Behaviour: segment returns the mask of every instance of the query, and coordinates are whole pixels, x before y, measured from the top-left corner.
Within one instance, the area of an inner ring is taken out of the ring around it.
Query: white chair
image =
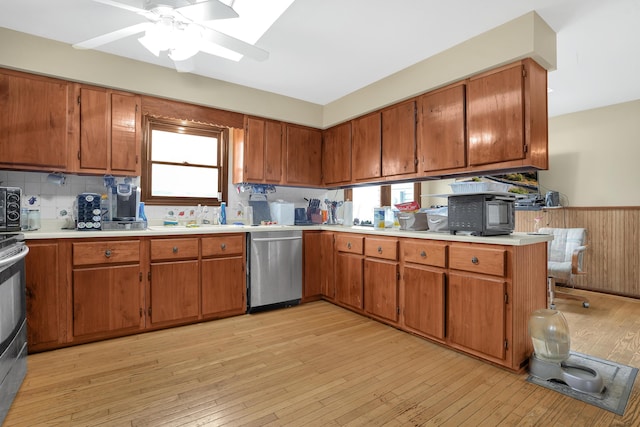
[[[583,307],[588,308],[590,303],[587,298],[580,296],[562,292],[556,290],[556,282],[568,285],[573,285],[573,280],[574,276],[586,274],[583,269],[583,263],[584,253],[587,247],[585,244],[586,238],[586,229],[582,228],[541,228],[538,232],[546,234],[553,234],[554,238],[548,245],[548,279],[549,307],[555,310],[555,299],[566,299],[582,301]]]

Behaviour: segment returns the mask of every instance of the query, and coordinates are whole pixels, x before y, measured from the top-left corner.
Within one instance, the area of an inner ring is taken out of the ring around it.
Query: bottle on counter
[[[100,203],[101,217],[103,222],[106,221],[111,221],[111,216],[110,201],[107,194],[102,194],[101,197]]]
[[[226,223],[226,204],[225,202],[221,202],[220,207],[220,211],[219,215],[220,217],[219,222],[221,225],[225,225]]]

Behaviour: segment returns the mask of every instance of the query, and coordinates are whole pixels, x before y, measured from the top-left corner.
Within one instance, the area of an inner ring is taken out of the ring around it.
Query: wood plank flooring
[[[321,301],[292,308],[237,317],[57,350],[28,356],[28,375],[3,426],[398,426],[438,425],[453,426],[505,426],[524,425],[585,426],[640,425],[640,380],[636,381],[626,413],[622,417],[526,382],[526,374],[514,374]],[[592,308],[584,309],[579,302],[557,300],[557,308],[565,314],[572,331],[572,349],[640,368],[640,300],[575,290],[589,296]]]

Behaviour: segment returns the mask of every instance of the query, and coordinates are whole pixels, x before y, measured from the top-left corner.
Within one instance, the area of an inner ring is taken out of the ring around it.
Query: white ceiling
[[[640,65],[640,0],[296,0],[255,45],[270,52],[269,60],[259,62],[246,58],[236,62],[200,53],[195,57],[197,74],[324,105],[380,79],[531,11],[535,10],[557,33],[557,70],[549,72],[549,115],[553,116],[633,100],[640,99],[640,80],[637,75]],[[146,21],[140,15],[88,0],[5,0],[0,3],[0,27],[6,28],[72,44],[127,26]],[[172,68],[174,64],[163,54],[157,59],[132,36],[102,47],[102,51]],[[240,9],[243,0],[236,0],[236,10]]]

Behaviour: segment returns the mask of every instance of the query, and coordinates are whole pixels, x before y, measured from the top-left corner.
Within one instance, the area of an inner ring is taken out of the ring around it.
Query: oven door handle
[[[19,261],[24,258],[25,258],[29,251],[29,250],[28,246],[24,245],[21,249],[19,253],[10,257],[0,260],[0,268],[5,268],[3,267],[9,266]]]

